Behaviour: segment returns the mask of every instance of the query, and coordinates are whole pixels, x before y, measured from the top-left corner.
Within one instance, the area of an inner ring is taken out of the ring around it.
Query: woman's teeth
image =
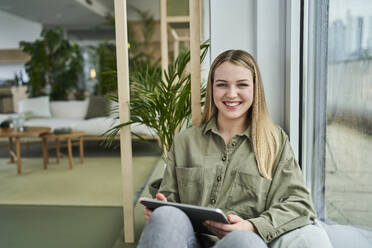
[[[225,102],[226,105],[230,107],[232,107],[236,106],[240,104],[240,102]]]

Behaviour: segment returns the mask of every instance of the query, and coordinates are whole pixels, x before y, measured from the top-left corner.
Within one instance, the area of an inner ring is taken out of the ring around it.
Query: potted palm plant
[[[189,127],[191,123],[191,80],[190,73],[186,71],[186,67],[190,60],[190,50],[182,50],[176,60],[168,66],[168,71],[165,71],[165,81],[161,76],[161,69],[158,63],[136,63],[131,75],[130,76],[130,110],[131,118],[129,122],[118,124],[106,132],[107,140],[108,145],[118,133],[122,127],[132,124],[142,124],[154,130],[159,140],[159,149],[164,159],[167,157],[167,153],[172,146],[173,136],[184,128]],[[209,44],[204,42],[201,46],[201,61],[205,58]],[[201,89],[202,103],[205,95],[205,85]],[[114,101],[118,101],[117,96],[110,95],[109,98]],[[118,111],[116,108],[114,111],[118,119]]]
[[[70,44],[70,42],[63,37],[63,31],[61,27],[53,29],[43,30],[41,34],[41,39],[31,42],[21,41],[20,46],[24,52],[30,55],[31,59],[24,65],[29,78],[28,84],[30,96],[33,97],[49,94],[52,100],[67,100],[67,89],[73,89],[80,93],[80,98],[82,98],[84,90],[79,85],[79,77],[81,76],[83,67],[83,58],[78,45],[76,44]]]

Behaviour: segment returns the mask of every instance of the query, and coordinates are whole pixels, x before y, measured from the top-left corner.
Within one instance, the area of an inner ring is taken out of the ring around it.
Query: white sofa
[[[26,117],[25,126],[45,126],[49,127],[53,130],[60,128],[70,128],[74,130],[84,131],[85,135],[88,136],[99,137],[108,130],[119,123],[119,121],[110,116],[108,111],[107,116],[102,116],[90,118],[86,118],[88,112],[88,108],[101,108],[105,106],[90,106],[90,101],[89,99],[82,101],[49,101],[49,97],[43,97],[30,98],[23,100],[18,103],[18,114],[23,113]],[[131,127],[132,132],[147,138],[155,137],[156,136],[153,130],[144,125],[132,124]],[[0,122],[18,115],[16,114],[0,114]]]

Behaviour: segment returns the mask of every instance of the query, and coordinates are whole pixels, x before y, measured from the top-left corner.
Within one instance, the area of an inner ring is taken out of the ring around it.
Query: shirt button
[[[271,241],[273,237],[272,236],[271,234],[267,234],[267,237],[266,237],[268,241]]]
[[[227,157],[228,156],[224,155],[223,154],[222,161],[226,161]]]
[[[212,203],[214,205],[216,202],[215,198],[214,200],[213,198],[211,201],[211,205]]]
[[[234,141],[232,142],[232,146],[234,146],[238,143],[235,141]]]
[[[218,176],[217,179],[218,182],[221,181],[222,177],[220,176]]]

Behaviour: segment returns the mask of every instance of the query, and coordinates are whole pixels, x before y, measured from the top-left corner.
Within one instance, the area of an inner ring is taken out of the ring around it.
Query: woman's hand
[[[151,210],[146,207],[144,207],[144,216],[146,221],[148,221],[152,213],[152,210]],[[167,202],[167,198],[162,194],[161,193],[157,193],[155,199],[158,200]],[[148,199],[143,197],[142,197],[137,201],[141,202],[144,199]]]
[[[226,224],[218,222],[211,221],[209,220],[204,222],[204,224],[212,234],[216,235],[217,237],[222,238],[230,232],[232,231],[239,230],[248,230],[257,233],[257,231],[253,224],[249,221],[243,219],[236,215],[228,215],[227,217],[228,219],[231,224]]]

